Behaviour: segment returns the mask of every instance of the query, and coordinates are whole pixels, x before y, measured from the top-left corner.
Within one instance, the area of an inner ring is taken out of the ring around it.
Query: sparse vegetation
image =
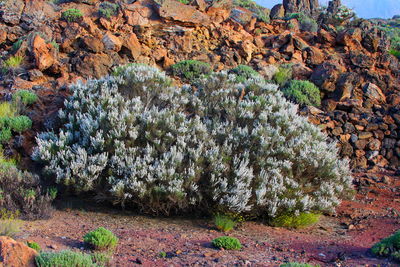
[[[236,221],[232,218],[229,216],[220,214],[216,214],[214,217],[214,223],[217,229],[221,231],[226,232],[231,231],[236,225]]]
[[[285,97],[293,101],[298,104],[302,105],[317,106],[317,107],[321,105],[321,99],[320,92],[319,88],[312,83],[313,82],[296,80],[291,80],[282,90]]]
[[[269,11],[268,9],[261,6],[256,3],[255,1],[251,0],[234,0],[233,4],[237,6],[245,8],[253,12],[256,17],[260,20],[266,23],[268,23],[270,22]]]
[[[27,244],[27,246],[37,251],[38,252],[42,251],[41,250],[41,248],[39,244],[35,242],[31,241],[28,241]]]
[[[110,251],[114,250],[117,245],[118,241],[118,238],[110,231],[102,227],[100,227],[95,230],[88,233],[84,236],[84,242],[93,247],[94,249],[99,250],[106,250]]]
[[[76,22],[80,20],[83,16],[83,13],[78,9],[69,9],[63,12],[61,18],[69,22]]]
[[[319,214],[309,213],[301,213],[298,215],[289,214],[287,215],[281,215],[271,219],[270,224],[273,226],[277,227],[296,228],[300,228],[309,226],[314,224],[318,221],[320,216]]]
[[[229,73],[232,73],[236,75],[236,81],[239,82],[244,82],[250,78],[260,76],[260,74],[252,68],[250,66],[244,65],[240,65],[230,70]]]
[[[212,241],[212,245],[216,248],[222,248],[228,250],[238,250],[242,248],[242,246],[240,242],[237,238],[226,236],[223,236],[216,238],[213,240]]]
[[[211,68],[209,64],[207,63],[195,60],[185,60],[172,65],[171,67],[173,75],[180,77],[183,81],[191,83],[195,82],[196,80],[205,75],[209,75],[211,72]]]
[[[19,215],[19,211],[12,211],[1,207],[0,212],[0,236],[5,236],[12,237],[19,232],[20,232],[21,222],[22,221],[18,220]],[[5,198],[6,197],[3,190],[0,189],[0,205]]]
[[[102,2],[99,7],[99,12],[100,16],[107,18],[111,18],[113,16],[117,15],[119,10],[119,8],[118,4],[107,2]]]

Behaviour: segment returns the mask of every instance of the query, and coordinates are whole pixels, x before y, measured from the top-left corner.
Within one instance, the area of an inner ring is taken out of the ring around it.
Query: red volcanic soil
[[[357,195],[354,200],[342,202],[335,216],[323,216],[317,224],[308,228],[295,230],[270,227],[260,222],[246,222],[227,235],[236,237],[242,242],[243,248],[239,251],[225,251],[212,248],[210,240],[224,234],[214,230],[210,221],[205,219],[147,217],[114,210],[102,210],[92,207],[79,210],[68,208],[57,210],[51,219],[26,223],[23,231],[18,240],[32,240],[38,242],[44,250],[55,251],[64,249],[87,250],[82,242],[83,235],[89,231],[101,226],[111,230],[119,237],[120,241],[111,266],[277,266],[285,262],[304,262],[326,266],[397,266],[399,265],[384,259],[377,259],[368,254],[368,249],[376,242],[400,229],[400,178],[392,174],[356,174]],[[167,253],[167,258],[160,258],[159,253],[162,251]],[[63,202],[68,206],[73,204]]]

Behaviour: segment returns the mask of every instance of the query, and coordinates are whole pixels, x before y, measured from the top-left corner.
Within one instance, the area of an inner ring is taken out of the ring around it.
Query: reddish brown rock
[[[161,5],[159,9],[159,14],[162,18],[184,22],[205,25],[209,25],[211,22],[210,18],[205,14],[196,9],[194,6],[186,5],[178,1],[172,0],[165,0]]]
[[[38,34],[33,37],[33,39],[31,43],[31,49],[35,62],[36,67],[41,71],[45,70],[49,68],[54,64],[57,62],[56,55],[57,54],[56,50],[51,44],[47,44],[45,40],[39,35]]]
[[[3,236],[0,236],[0,266],[15,267],[35,267],[35,258],[38,253],[33,249],[29,247],[23,243],[15,241],[11,238]]]
[[[117,52],[121,50],[122,44],[123,44],[121,39],[118,37],[114,35],[109,32],[107,32],[103,37],[102,39],[105,49],[110,50]]]
[[[122,46],[128,50],[129,52],[130,57],[134,58],[132,59],[136,59],[140,56],[142,49],[141,45],[137,37],[134,33],[132,33],[130,34],[124,38]]]
[[[160,18],[155,10],[155,2],[148,0],[140,0],[128,5],[124,5],[123,12],[128,24],[133,26],[137,25],[142,26],[148,25],[152,25],[156,24],[160,22]]]
[[[368,98],[375,103],[385,103],[386,101],[386,97],[380,88],[376,85],[372,83],[368,83],[364,85],[363,89],[365,97]]]
[[[281,4],[276,4],[271,10],[270,15],[271,19],[280,19],[284,17],[285,15],[285,9],[283,5]]]

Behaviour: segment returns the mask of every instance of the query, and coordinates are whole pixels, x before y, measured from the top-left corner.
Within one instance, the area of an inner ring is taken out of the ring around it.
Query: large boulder
[[[138,25],[141,26],[147,26],[159,23],[160,22],[160,18],[157,13],[155,7],[156,5],[154,1],[150,0],[140,0],[131,4],[123,6],[123,13],[129,25],[134,26]]]
[[[30,248],[22,242],[18,242],[9,237],[4,236],[0,236],[0,266],[15,267],[35,267],[35,258],[38,253],[34,249]]]
[[[195,24],[204,25],[209,25],[211,22],[210,18],[205,14],[198,10],[194,6],[186,5],[178,1],[174,0],[165,0],[161,5],[158,10],[161,17],[166,19]]]
[[[270,16],[271,19],[280,19],[284,17],[285,15],[285,10],[282,4],[278,4],[276,5],[271,9]]]

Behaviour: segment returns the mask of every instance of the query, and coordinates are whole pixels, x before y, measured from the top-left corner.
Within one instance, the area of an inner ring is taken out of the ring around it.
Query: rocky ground
[[[112,263],[113,266],[273,266],[289,261],[307,262],[327,266],[397,266],[397,264],[384,259],[375,259],[367,251],[374,243],[398,230],[400,223],[400,177],[389,173],[384,174],[357,174],[358,192],[354,200],[343,201],[335,216],[323,216],[319,223],[309,228],[294,230],[270,227],[260,222],[246,222],[228,235],[239,238],[244,246],[240,251],[227,251],[212,249],[211,240],[223,234],[214,229],[212,223],[208,219],[183,217],[175,218],[146,217],[132,213],[96,207],[71,200],[62,203],[52,219],[25,223],[24,228],[18,239],[37,241],[45,250],[54,251],[65,249],[86,250],[82,241],[83,235],[92,229],[102,226],[110,229],[121,239]],[[159,258],[160,251],[168,253],[166,258]]]

